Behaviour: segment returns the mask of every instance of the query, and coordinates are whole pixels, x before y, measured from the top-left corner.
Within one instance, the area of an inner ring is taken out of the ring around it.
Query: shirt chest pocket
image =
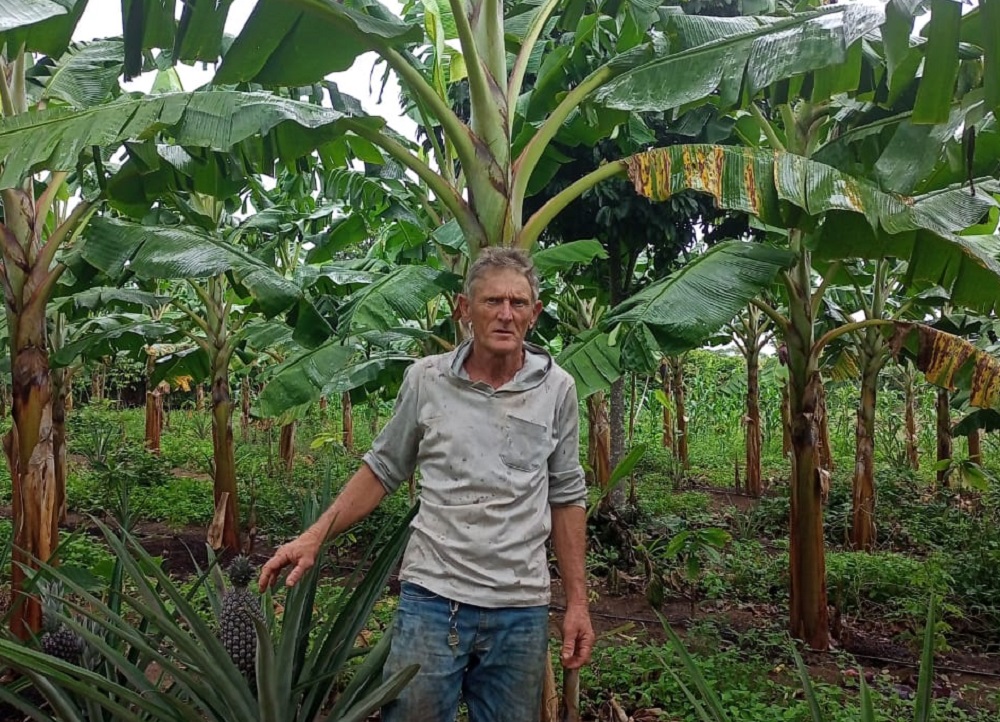
[[[504,436],[499,457],[507,466],[517,470],[531,472],[538,470],[546,461],[550,447],[548,426],[534,422],[509,414],[505,414],[503,430]]]

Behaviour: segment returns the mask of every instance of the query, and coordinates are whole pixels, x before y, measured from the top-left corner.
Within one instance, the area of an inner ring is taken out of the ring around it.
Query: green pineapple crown
[[[229,579],[233,586],[239,589],[246,589],[255,572],[255,568],[248,557],[244,555],[239,555],[233,559],[227,571]]]
[[[42,615],[43,632],[54,632],[61,628],[62,624],[60,614],[64,609],[64,602],[62,598],[63,591],[61,582],[57,580],[50,581],[44,580],[38,583],[39,596],[42,604]]]

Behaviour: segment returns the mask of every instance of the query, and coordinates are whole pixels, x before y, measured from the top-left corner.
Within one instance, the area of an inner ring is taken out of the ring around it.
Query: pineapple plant
[[[221,642],[237,667],[252,685],[255,679],[255,665],[257,646],[257,632],[253,619],[265,622],[259,598],[246,588],[256,570],[247,556],[239,555],[231,562],[227,572],[231,587],[223,593],[219,623],[219,633]]]
[[[40,593],[43,611],[43,633],[40,639],[40,647],[45,653],[64,661],[79,664],[84,648],[84,641],[76,632],[67,627],[60,617],[64,604],[62,600],[62,585],[57,581],[40,584]]]

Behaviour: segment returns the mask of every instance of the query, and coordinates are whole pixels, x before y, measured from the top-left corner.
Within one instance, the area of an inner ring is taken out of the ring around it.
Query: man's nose
[[[508,321],[513,319],[513,315],[511,302],[508,300],[504,300],[501,304],[499,311],[499,316],[500,320]]]

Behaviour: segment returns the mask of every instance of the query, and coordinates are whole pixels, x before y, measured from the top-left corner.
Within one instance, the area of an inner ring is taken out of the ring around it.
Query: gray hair
[[[465,282],[464,293],[471,298],[474,283],[485,275],[496,270],[511,269],[521,274],[528,281],[531,291],[533,302],[539,299],[539,279],[530,255],[519,249],[499,247],[487,247],[481,249],[478,256],[468,269]]]

